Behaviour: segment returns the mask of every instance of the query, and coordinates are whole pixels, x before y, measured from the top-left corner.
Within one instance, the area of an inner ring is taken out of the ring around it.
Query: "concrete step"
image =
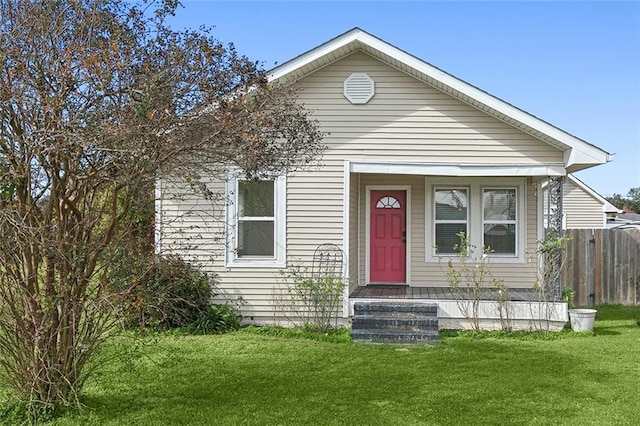
[[[354,341],[365,343],[384,343],[407,344],[434,344],[438,342],[439,335],[437,330],[430,330],[417,332],[409,331],[390,330],[370,329],[352,329],[351,336]]]
[[[431,344],[437,342],[438,336],[437,304],[429,303],[385,302],[355,302],[354,307],[354,316],[352,320],[352,330],[351,335],[353,340],[366,343],[397,343],[420,344]]]
[[[411,317],[407,318],[395,316],[396,317],[381,317],[373,315],[358,315],[353,317],[352,324],[352,328],[363,329],[386,329],[409,330],[413,330],[417,331],[424,330],[438,330],[438,321],[437,317]]]
[[[354,305],[354,314],[372,312],[383,312],[391,314],[386,316],[392,316],[401,315],[405,313],[416,313],[437,315],[437,304],[433,303],[418,303],[384,302],[356,302]]]

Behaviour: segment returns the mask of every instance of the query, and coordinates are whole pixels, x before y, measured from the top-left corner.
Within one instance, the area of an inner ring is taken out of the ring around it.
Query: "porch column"
[[[563,232],[562,226],[563,224],[563,210],[562,205],[564,176],[558,177],[549,177],[547,186],[548,190],[547,193],[548,197],[547,202],[547,216],[548,220],[546,232],[555,231],[557,236],[561,236]]]
[[[550,234],[560,238],[563,234],[563,184],[565,179],[564,175],[559,177],[549,177],[547,185],[547,216],[548,220],[547,227],[545,231],[545,237]],[[561,300],[563,283],[562,276],[563,253],[559,253],[543,260],[546,262],[552,262],[556,264],[551,267],[544,267],[547,271],[551,272],[547,278],[550,282],[545,283],[545,288],[548,292],[547,297],[551,300]]]

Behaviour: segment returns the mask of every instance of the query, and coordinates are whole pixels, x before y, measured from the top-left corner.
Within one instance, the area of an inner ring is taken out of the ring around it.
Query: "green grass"
[[[84,388],[82,401],[87,407],[79,412],[70,412],[52,423],[58,425],[254,425],[294,425],[298,424],[373,425],[539,424],[612,425],[636,424],[640,414],[640,328],[635,324],[640,318],[640,308],[600,306],[594,334],[576,334],[567,330],[551,339],[541,340],[525,334],[484,333],[476,334],[445,333],[437,346],[366,345],[349,342],[345,331],[312,338],[305,332],[250,328],[222,336],[159,336],[150,344],[141,345],[131,336],[109,342],[95,360],[101,368]]]

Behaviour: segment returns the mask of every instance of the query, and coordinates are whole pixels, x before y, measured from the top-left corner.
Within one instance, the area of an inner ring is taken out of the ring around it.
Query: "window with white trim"
[[[483,188],[483,246],[489,249],[491,253],[499,254],[516,255],[517,239],[517,223],[516,219],[517,205],[517,188],[511,188],[501,189]]]
[[[525,262],[526,203],[525,199],[526,178],[509,178],[509,185],[502,185],[506,179],[498,178],[478,178],[474,181],[461,177],[426,177],[426,201],[425,230],[426,262],[436,262],[443,257],[455,257],[459,251],[458,246],[461,242],[459,234],[463,232],[476,252],[481,252],[483,248],[490,248],[490,257],[499,258],[501,262]]]
[[[468,188],[442,188],[436,187],[434,190],[433,204],[434,212],[434,226],[435,244],[438,254],[454,254],[459,251],[460,233],[467,234],[468,224]]]
[[[253,180],[247,180],[240,177],[231,176],[227,182],[227,266],[270,266],[279,267],[284,266],[285,256],[285,198],[284,194],[285,188],[284,178]]]

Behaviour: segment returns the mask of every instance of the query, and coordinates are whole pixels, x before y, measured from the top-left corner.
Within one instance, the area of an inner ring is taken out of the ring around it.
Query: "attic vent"
[[[374,96],[375,84],[373,80],[365,73],[352,73],[344,82],[344,95],[352,104],[365,104]]]

